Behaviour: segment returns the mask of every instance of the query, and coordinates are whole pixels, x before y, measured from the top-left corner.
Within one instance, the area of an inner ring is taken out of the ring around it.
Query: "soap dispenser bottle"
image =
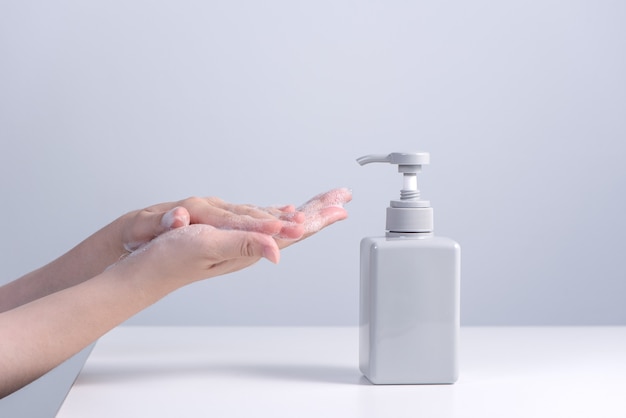
[[[386,236],[363,238],[360,247],[360,297],[359,362],[361,372],[374,384],[452,384],[458,379],[458,346],[460,319],[460,245],[451,239],[435,236],[433,232],[433,210],[428,201],[421,200],[417,184],[417,174],[431,159],[427,152],[413,153],[392,153],[388,155],[369,155],[357,159],[358,164],[379,163],[396,164],[405,181],[398,200],[392,200],[386,214]]]

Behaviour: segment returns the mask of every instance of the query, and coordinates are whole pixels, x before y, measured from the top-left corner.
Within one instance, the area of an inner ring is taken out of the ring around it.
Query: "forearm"
[[[65,360],[119,324],[174,290],[177,285],[172,282],[156,279],[142,270],[116,267],[80,284],[46,296],[12,310],[0,314],[0,398],[37,378]]]
[[[110,265],[115,262],[125,253],[121,244],[120,231],[120,224],[122,217],[93,234],[68,252],[50,263],[0,288],[0,312],[4,312],[55,292],[71,287],[99,274]]]

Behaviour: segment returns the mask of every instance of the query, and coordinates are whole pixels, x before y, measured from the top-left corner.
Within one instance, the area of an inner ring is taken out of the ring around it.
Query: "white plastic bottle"
[[[428,201],[420,200],[416,177],[422,166],[430,162],[429,153],[394,153],[387,155],[368,155],[357,160],[360,165],[377,162],[399,165],[397,170],[405,176],[400,200],[393,200],[387,210],[386,236],[368,237],[361,240],[360,257],[360,371],[374,384],[452,384],[458,379],[458,346],[460,319],[460,245],[451,239],[435,236],[433,232],[433,210]]]

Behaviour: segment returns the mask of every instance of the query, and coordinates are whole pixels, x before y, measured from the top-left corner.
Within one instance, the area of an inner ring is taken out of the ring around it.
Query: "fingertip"
[[[294,205],[290,204],[278,208],[281,212],[285,212],[287,213],[296,211],[296,209]]]
[[[263,257],[265,258],[274,264],[278,264],[280,260],[280,251],[277,245],[276,245],[274,241],[273,244],[268,244],[263,247]]]
[[[300,239],[304,235],[305,231],[304,223],[292,224],[288,224],[283,227],[278,235],[280,238],[293,240]]]
[[[340,206],[349,202],[352,200],[352,190],[348,188],[342,187],[344,188],[339,188],[328,191],[324,196],[323,200],[324,200],[326,204],[332,205],[336,205]]]
[[[346,203],[350,202],[352,200],[353,194],[352,189],[343,187],[345,188],[339,188],[340,194],[341,194],[343,198],[343,202]]]
[[[291,211],[293,212],[286,213],[281,216],[281,220],[298,223],[303,223],[306,219],[306,215],[304,212],[300,211]]]
[[[295,222],[299,223],[303,223],[306,219],[306,215],[304,212],[298,211],[299,212],[294,212],[293,219],[291,219]]]

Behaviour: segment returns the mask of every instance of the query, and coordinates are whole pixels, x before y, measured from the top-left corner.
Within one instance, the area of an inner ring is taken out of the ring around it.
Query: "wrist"
[[[72,252],[77,252],[77,256],[83,260],[84,272],[86,276],[91,277],[100,273],[129,253],[124,247],[124,233],[130,214],[126,214],[116,219],[93,234],[77,246]]]

